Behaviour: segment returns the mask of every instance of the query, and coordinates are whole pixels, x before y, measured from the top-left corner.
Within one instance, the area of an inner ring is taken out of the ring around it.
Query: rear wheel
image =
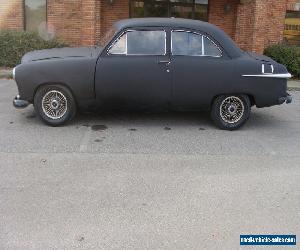
[[[47,85],[39,88],[34,98],[34,106],[37,113],[40,119],[47,124],[51,126],[59,126],[64,124],[69,121],[75,116],[76,112],[76,104],[74,98],[72,94],[66,87],[58,85]]]
[[[235,130],[243,126],[248,119],[250,115],[251,109],[251,103],[249,97],[246,95],[221,95],[216,98],[213,103],[211,111],[211,116],[215,124],[220,128],[226,130]]]

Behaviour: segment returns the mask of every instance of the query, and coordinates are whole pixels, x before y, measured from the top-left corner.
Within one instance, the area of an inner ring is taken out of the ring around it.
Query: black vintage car
[[[36,51],[26,54],[22,59],[22,63],[14,69],[14,77],[17,83],[19,92],[13,102],[15,107],[20,108],[33,104],[38,115],[46,123],[53,126],[61,125],[73,118],[78,108],[92,105],[104,109],[127,109],[164,108],[175,110],[195,110],[206,109],[211,111],[211,117],[220,128],[231,130],[241,127],[249,118],[251,106],[266,107],[291,102],[292,98],[287,92],[287,79],[291,77],[286,68],[267,57],[243,51],[221,30],[215,26],[205,22],[173,18],[148,18],[144,19],[130,19],[117,22],[106,37],[103,47],[83,48],[68,48]]]

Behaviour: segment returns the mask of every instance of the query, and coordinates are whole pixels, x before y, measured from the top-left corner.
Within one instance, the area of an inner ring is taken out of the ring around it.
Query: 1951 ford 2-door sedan
[[[22,63],[14,69],[14,77],[17,83],[19,92],[13,102],[15,107],[20,108],[33,104],[38,115],[45,123],[54,126],[62,125],[74,117],[78,108],[92,105],[104,109],[142,109],[158,107],[174,110],[192,110],[209,109],[214,123],[222,129],[234,130],[242,126],[249,118],[251,106],[266,107],[291,102],[292,98],[287,92],[287,79],[291,77],[286,68],[267,57],[242,51],[223,31],[211,24],[199,21],[171,18],[147,18],[145,19],[130,19],[117,22],[109,33],[103,47],[83,48],[68,48],[36,51],[26,54],[22,59]]]

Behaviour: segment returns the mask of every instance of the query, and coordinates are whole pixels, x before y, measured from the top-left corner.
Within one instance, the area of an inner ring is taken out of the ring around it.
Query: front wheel
[[[251,108],[251,103],[249,97],[246,95],[221,95],[216,98],[213,103],[211,111],[211,116],[215,124],[220,128],[226,130],[235,130],[243,126],[250,116]]]
[[[39,88],[34,98],[34,106],[37,113],[40,119],[47,124],[51,126],[59,126],[64,124],[70,120],[75,116],[76,112],[76,104],[74,98],[72,94],[66,87],[58,85],[47,85]]]

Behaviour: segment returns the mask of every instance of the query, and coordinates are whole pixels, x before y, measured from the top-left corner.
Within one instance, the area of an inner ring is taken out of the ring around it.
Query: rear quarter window
[[[207,36],[189,31],[178,31],[174,30],[176,31],[172,31],[172,43],[171,41],[172,53],[173,55],[198,56],[203,56],[220,57],[222,56],[222,52],[220,48],[209,38]]]

